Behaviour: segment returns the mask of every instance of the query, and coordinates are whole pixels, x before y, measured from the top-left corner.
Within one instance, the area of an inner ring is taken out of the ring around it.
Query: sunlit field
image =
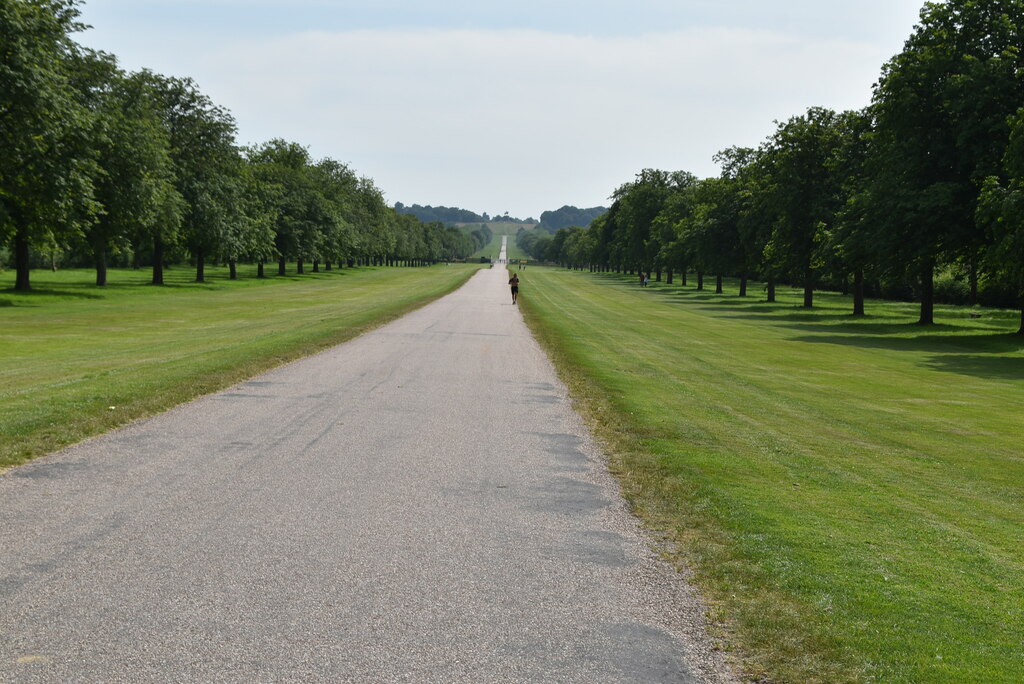
[[[916,305],[869,301],[867,318],[851,318],[849,298],[818,292],[815,310],[800,309],[800,292],[782,289],[778,303],[768,305],[760,288],[741,300],[730,282],[724,295],[658,283],[642,290],[632,277],[537,268],[526,270],[519,299],[529,322],[552,354],[586,417],[611,452],[611,464],[643,519],[669,536],[666,552],[691,567],[710,601],[718,635],[744,658],[749,674],[779,681],[1018,682],[1024,680],[1024,452],[1021,439],[1024,404],[1024,339],[1016,335],[1020,312],[985,310],[975,320],[964,307],[937,307],[935,327],[918,327]]]

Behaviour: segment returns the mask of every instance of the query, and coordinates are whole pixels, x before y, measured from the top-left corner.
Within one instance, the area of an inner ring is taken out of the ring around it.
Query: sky
[[[192,78],[204,94],[231,112],[237,123],[239,144],[254,145],[278,137],[307,146],[314,159],[332,157],[374,181],[389,203],[455,206],[481,213],[539,218],[541,212],[569,204],[579,207],[608,206],[610,194],[645,168],[688,171],[704,178],[719,174],[714,153],[732,146],[757,147],[783,122],[815,105],[840,110],[866,107],[884,62],[899,52],[917,22],[922,0],[508,0],[86,0],[79,5],[81,20],[93,27],[75,36],[80,44],[116,55],[125,70],[149,69],[168,76]]]

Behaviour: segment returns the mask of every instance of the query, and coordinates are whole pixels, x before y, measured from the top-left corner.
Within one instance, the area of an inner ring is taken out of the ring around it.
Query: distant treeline
[[[508,211],[500,215],[496,214],[492,217],[486,212],[478,214],[468,210],[454,207],[437,206],[405,205],[400,202],[396,202],[394,208],[397,213],[412,215],[425,222],[437,221],[445,224],[501,222],[533,224],[537,223],[533,218],[521,219],[509,216]]]
[[[490,236],[399,213],[388,207],[374,183],[334,159],[313,159],[304,145],[279,139],[246,148],[237,145],[235,121],[229,112],[206,97],[190,79],[164,76],[145,70],[128,74],[119,68],[115,56],[78,46],[69,36],[82,29],[76,0],[0,0],[0,266],[12,260],[16,269],[16,290],[30,290],[30,268],[44,264],[95,265],[97,285],[105,285],[107,264],[153,267],[153,284],[162,284],[165,264],[191,261],[201,282],[206,262],[228,263],[233,278],[237,261],[257,262],[262,277],[264,261],[277,261],[279,274],[293,261],[300,274],[308,263],[313,271],[341,264],[417,265],[467,257],[488,243]]]
[[[555,233],[558,229],[573,226],[588,227],[594,219],[606,213],[608,209],[604,207],[597,207],[582,209],[572,206],[566,205],[554,211],[546,211],[541,214],[541,220],[537,228],[551,233]]]
[[[852,291],[854,315],[863,314],[865,294],[920,301],[920,324],[932,324],[934,302],[1024,306],[1024,49],[1024,0],[952,0],[926,4],[904,50],[885,64],[868,108],[840,113],[818,107],[784,121],[757,149],[729,148],[715,156],[723,171],[719,177],[700,179],[687,172],[646,169],[614,191],[612,208],[585,228],[561,228],[551,237],[521,230],[519,243],[531,257],[596,270],[665,272],[670,284],[674,274],[716,275],[720,292],[722,275],[738,276],[742,295],[751,276],[767,283],[768,301],[774,301],[774,283],[783,281],[803,286],[805,307],[812,307],[816,287]]]

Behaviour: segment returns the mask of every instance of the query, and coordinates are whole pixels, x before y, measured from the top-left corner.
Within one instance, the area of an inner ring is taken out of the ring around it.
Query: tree
[[[611,232],[610,237],[609,255],[620,266],[630,269],[646,270],[652,267],[661,268],[663,264],[660,259],[665,247],[665,240],[674,237],[664,230],[656,230],[655,222],[671,197],[691,186],[695,180],[692,174],[680,171],[670,172],[653,169],[643,169],[634,181],[620,186],[612,196],[614,201],[602,226],[603,230]]]
[[[722,209],[731,225],[730,230],[735,241],[728,247],[733,251],[732,258],[740,278],[739,297],[746,297],[749,277],[760,269],[767,237],[766,231],[751,228],[757,223],[753,218],[755,214],[752,203],[755,173],[757,166],[757,152],[750,148],[731,147],[716,154],[713,160],[721,166],[722,191],[725,199]]]
[[[564,249],[567,240],[573,232],[580,230],[579,226],[559,228],[550,239],[545,250],[544,259],[565,266],[568,262],[567,256]]]
[[[869,227],[869,215],[865,208],[862,192],[868,181],[865,166],[870,148],[872,121],[869,109],[858,112],[845,112],[840,115],[840,142],[830,166],[836,177],[844,203],[837,213],[834,229],[828,234],[833,254],[845,270],[843,277],[850,271],[853,276],[853,316],[862,316],[865,312],[865,271],[871,268],[877,259],[872,233]]]
[[[312,163],[307,149],[300,144],[275,139],[247,151],[247,157],[252,165],[254,173],[265,190],[262,200],[276,219],[274,244],[279,260],[278,275],[285,275],[287,259],[296,259],[298,272],[303,272],[303,261],[318,254],[321,246],[322,228],[333,220],[332,207],[321,191],[321,185],[312,173]]]
[[[637,176],[635,180],[620,187],[613,196],[617,207],[615,220],[619,230],[618,241],[621,247],[624,264],[629,268],[645,270],[651,267],[661,246],[656,236],[652,242],[652,224],[662,209],[670,193],[671,174],[665,171],[653,169],[644,169]]]
[[[596,231],[591,228],[582,228],[570,234],[566,239],[564,249],[565,259],[569,267],[575,269],[581,269],[587,266],[593,267],[594,261],[594,254],[596,247]]]
[[[1021,309],[1021,324],[1017,334],[1024,335],[1024,107],[1011,120],[1011,134],[1008,147],[1004,157],[1005,181],[995,174],[985,180],[978,211],[979,222],[989,230],[990,242],[985,257],[991,268],[1015,289]]]
[[[196,282],[205,281],[205,263],[208,258],[218,256],[226,242],[229,227],[241,222],[241,158],[235,143],[235,124],[231,115],[200,92],[193,80],[166,77],[148,72],[142,72],[159,105],[159,112],[168,135],[175,172],[174,185],[185,202],[181,225],[182,240],[196,261]]]
[[[353,212],[358,200],[359,179],[347,166],[333,159],[325,158],[316,163],[309,171],[318,190],[327,203],[325,212],[322,218],[320,249],[317,256],[322,257],[329,263],[335,261],[340,262],[355,255],[359,242]]]
[[[921,305],[919,324],[932,324],[934,319],[934,275],[937,265],[963,257],[982,244],[975,220],[980,186],[984,178],[998,172],[1009,134],[1008,120],[1024,98],[1024,63],[1020,52],[1024,37],[1024,0],[952,0],[942,3],[928,3],[922,11],[921,20],[903,50],[885,66],[874,95],[875,132],[868,161],[870,182],[861,196],[876,242],[890,272],[917,276]]]
[[[69,240],[91,222],[98,209],[93,199],[94,164],[86,133],[91,129],[89,111],[75,98],[70,77],[72,56],[77,49],[69,34],[82,28],[77,22],[78,13],[73,0],[0,0],[0,147],[0,239],[13,242],[17,290],[31,290],[29,258],[31,247],[40,243]]]
[[[596,207],[583,209],[568,205],[564,205],[558,210],[541,212],[541,221],[535,228],[553,233],[560,228],[575,226],[587,227],[597,217],[607,212],[606,207]]]
[[[837,115],[832,110],[811,107],[804,116],[793,117],[779,126],[762,150],[771,178],[766,189],[768,203],[775,217],[772,233],[766,249],[775,263],[801,280],[804,287],[804,307],[812,307],[816,276],[822,258],[821,249],[823,233],[833,222],[839,205],[836,179],[830,167],[841,138]]]
[[[553,236],[545,231],[529,230],[520,230],[517,234],[516,240],[517,246],[533,259],[540,261],[546,260]]]
[[[396,237],[393,231],[393,214],[385,203],[383,193],[370,178],[361,177],[358,182],[354,199],[356,231],[360,233],[364,257],[377,264],[383,264],[386,256],[392,253],[396,242]],[[421,259],[433,261],[440,257],[440,232],[444,227],[443,222],[429,222],[435,227],[425,235],[424,250]]]
[[[77,97],[91,113],[89,137],[96,156],[94,190],[99,209],[93,222],[84,229],[85,242],[92,253],[98,286],[107,285],[107,254],[127,251],[133,237],[139,232],[150,234],[155,231],[167,234],[176,232],[183,206],[180,195],[173,185],[174,173],[167,130],[162,125],[153,93],[142,77],[124,75],[111,55],[84,50],[75,57],[72,79]]]
[[[258,268],[257,277],[261,278],[265,277],[264,267],[265,262],[277,256],[274,240],[274,227],[278,217],[276,209],[280,203],[276,193],[280,187],[262,184],[252,165],[247,159],[243,159],[240,176],[240,193],[239,200],[242,206],[238,222],[229,232],[224,247],[224,252],[229,264],[231,280],[236,278],[236,264],[239,259],[248,258],[255,260]]]
[[[674,272],[678,270],[683,276],[685,285],[685,272],[689,265],[693,265],[693,254],[689,248],[684,229],[688,220],[692,217],[695,204],[694,194],[699,183],[698,179],[691,174],[676,173],[677,184],[666,197],[659,212],[652,222],[652,238],[659,249],[654,261],[660,267],[665,267],[668,272],[667,283],[672,284]]]
[[[694,187],[691,214],[678,224],[679,238],[683,243],[690,262],[699,266],[700,272],[709,271],[716,274],[716,293],[722,294],[722,278],[724,274],[742,270],[742,255],[740,250],[739,229],[740,200],[735,183],[728,177],[704,179]]]

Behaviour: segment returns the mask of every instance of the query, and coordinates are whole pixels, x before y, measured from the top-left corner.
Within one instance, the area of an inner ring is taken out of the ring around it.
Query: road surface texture
[[[700,603],[683,579],[659,561],[625,506],[552,369],[510,300],[505,267],[478,272],[462,289],[373,333],[0,475],[0,682],[68,681],[659,682],[733,681],[703,632]]]

